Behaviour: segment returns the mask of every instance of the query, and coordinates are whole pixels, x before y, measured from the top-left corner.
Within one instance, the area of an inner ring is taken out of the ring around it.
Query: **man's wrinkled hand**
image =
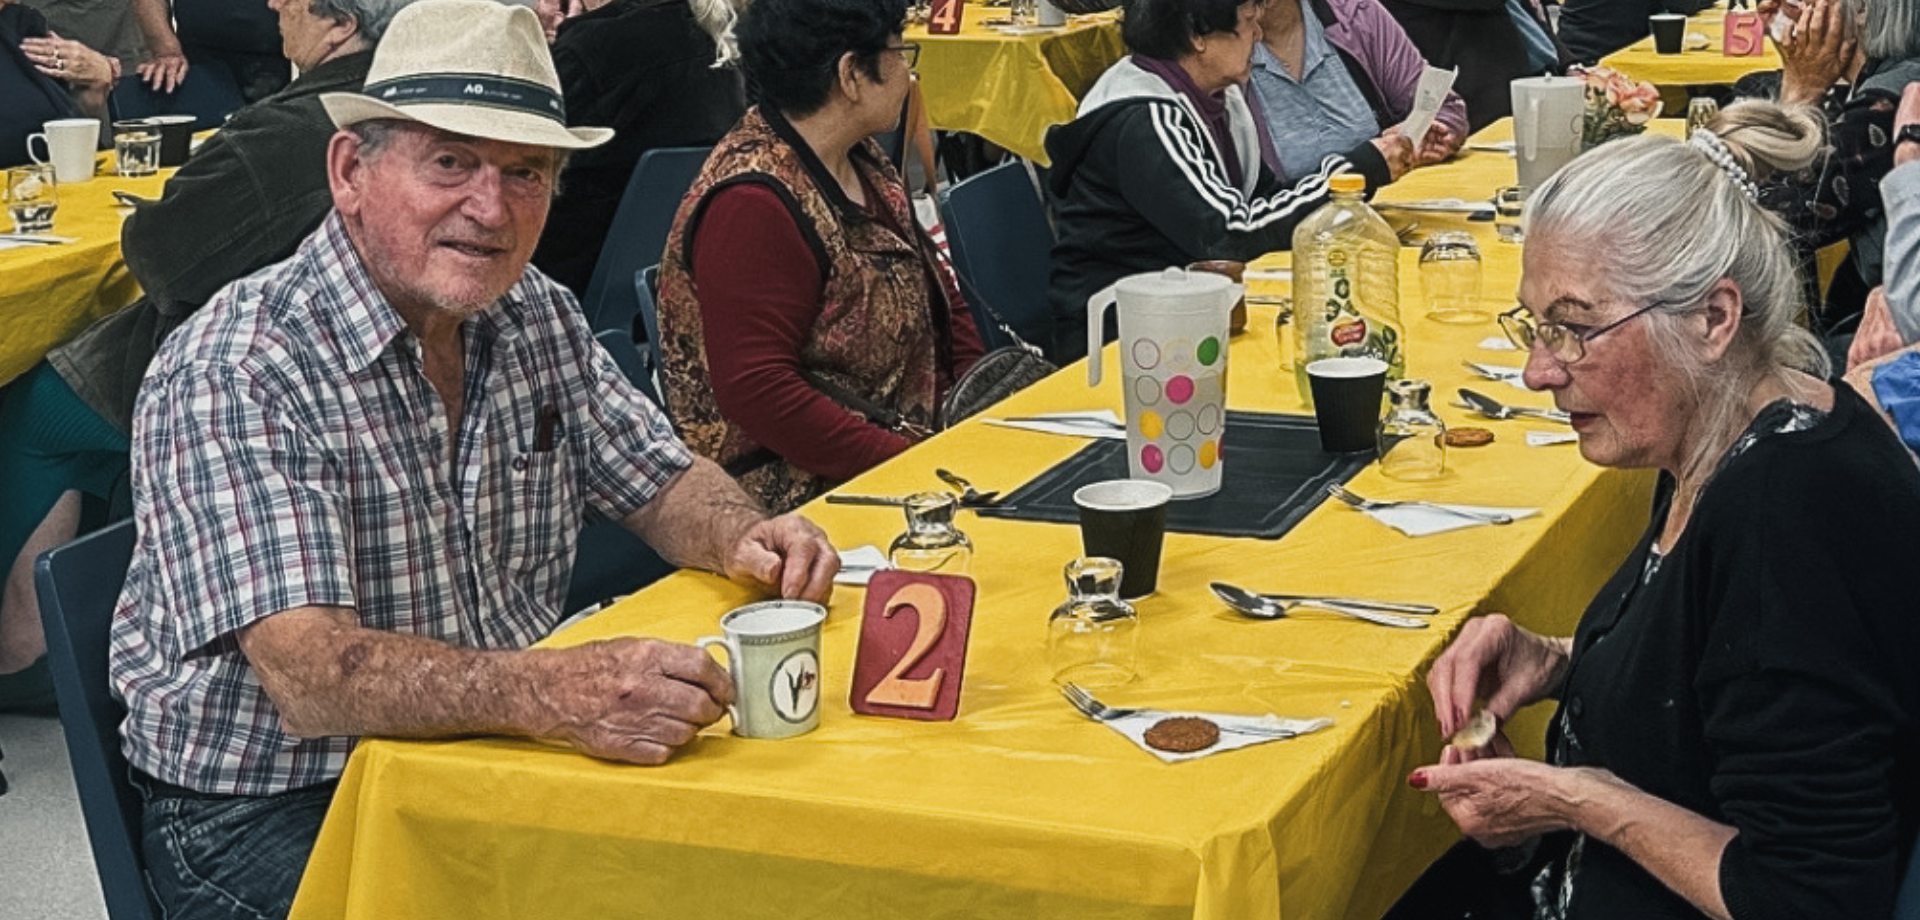
[[[558,738],[595,757],[649,765],[665,763],[675,752],[692,741],[701,728],[718,720],[735,697],[730,676],[709,654],[695,647],[648,639],[624,638],[537,654],[547,655],[548,685],[535,688],[557,723],[534,734]]]
[[[1847,366],[1851,370],[1877,358],[1890,354],[1904,347],[1905,343],[1895,323],[1883,287],[1874,287],[1870,293],[1858,328],[1849,350]]]
[[[171,53],[155,53],[137,67],[137,72],[143,82],[155,91],[169,94],[175,91],[183,81],[189,69],[189,64],[184,54],[177,51]]]
[[[831,596],[833,578],[839,569],[839,555],[820,528],[804,517],[788,514],[765,519],[748,528],[734,546],[727,559],[725,573],[732,580],[751,584],[785,597],[825,603]]]

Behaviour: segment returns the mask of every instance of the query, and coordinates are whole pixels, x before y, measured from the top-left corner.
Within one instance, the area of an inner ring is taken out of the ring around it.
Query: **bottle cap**
[[[1348,172],[1335,175],[1328,180],[1328,188],[1334,192],[1364,192],[1366,187],[1365,177],[1357,173]]]

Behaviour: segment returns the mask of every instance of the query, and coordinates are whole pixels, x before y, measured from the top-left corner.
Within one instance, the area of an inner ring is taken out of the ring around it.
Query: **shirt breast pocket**
[[[507,570],[536,577],[562,567],[572,557],[581,523],[581,503],[572,454],[564,444],[546,451],[522,450],[509,462],[499,490],[494,518],[500,564]]]

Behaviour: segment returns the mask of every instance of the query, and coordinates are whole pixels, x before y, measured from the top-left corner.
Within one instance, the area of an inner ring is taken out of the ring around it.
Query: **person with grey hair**
[[[1500,323],[1527,356],[1524,380],[1569,414],[1584,458],[1606,467],[1657,469],[1661,473],[1645,536],[1591,603],[1572,637],[1538,636],[1496,613],[1470,619],[1427,676],[1442,737],[1491,715],[1496,726],[1533,701],[1558,699],[1543,762],[1518,758],[1502,733],[1454,742],[1408,783],[1433,794],[1469,838],[1487,847],[1533,846],[1533,866],[1512,876],[1532,892],[1534,918],[1887,918],[1920,811],[1920,790],[1904,780],[1920,771],[1920,671],[1907,659],[1920,642],[1908,570],[1920,545],[1920,471],[1859,395],[1828,375],[1827,355],[1795,321],[1804,299],[1782,221],[1753,200],[1773,171],[1800,167],[1816,155],[1822,129],[1813,113],[1754,103],[1731,107],[1690,142],[1648,136],[1612,142],[1575,160],[1530,199],[1519,303]]]
[[[732,33],[736,17],[733,0],[582,0],[583,11],[562,22],[550,47],[568,105],[569,123],[607,126],[616,130],[615,139],[603,147],[579,153],[570,162],[533,264],[583,299],[631,175],[641,157],[650,149],[712,146],[735,125],[747,108],[744,82],[733,62],[737,56]],[[658,252],[649,254],[642,265],[660,261]],[[612,283],[632,285],[630,277]]]
[[[320,93],[360,89],[376,42],[395,14],[412,0],[274,0],[285,55],[301,67],[301,76],[278,93],[239,111],[168,180],[159,200],[138,205],[122,226],[122,252],[144,295],[131,305],[94,323],[6,388],[0,403],[0,528],[0,557],[11,569],[0,607],[0,710],[50,711],[53,703],[40,618],[31,583],[31,560],[36,553],[71,538],[78,529],[82,495],[109,499],[127,468],[132,407],[143,373],[164,338],[229,281],[285,258],[320,222],[331,204],[323,159],[333,128],[319,102]]]
[[[1776,42],[1783,64],[1776,92],[1762,80],[1744,81],[1735,90],[1748,95],[1775,95],[1783,105],[1819,105],[1827,116],[1829,148],[1807,168],[1783,173],[1762,187],[1762,202],[1788,218],[1810,282],[1816,249],[1841,241],[1849,243],[1848,254],[1813,310],[1814,329],[1831,340],[1835,356],[1846,353],[1846,339],[1856,328],[1870,290],[1884,281],[1886,211],[1878,185],[1893,167],[1894,114],[1904,87],[1920,79],[1920,0],[1812,0],[1805,6],[1780,8],[1795,22],[1786,39]],[[1761,14],[1770,19],[1779,0],[1762,0]]]

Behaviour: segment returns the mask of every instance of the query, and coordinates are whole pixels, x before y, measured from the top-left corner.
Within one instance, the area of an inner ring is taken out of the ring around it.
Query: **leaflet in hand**
[[[1417,86],[1412,109],[1402,125],[1404,135],[1410,139],[1416,150],[1422,145],[1425,136],[1445,101],[1457,75],[1457,68],[1442,69],[1427,65]]]

